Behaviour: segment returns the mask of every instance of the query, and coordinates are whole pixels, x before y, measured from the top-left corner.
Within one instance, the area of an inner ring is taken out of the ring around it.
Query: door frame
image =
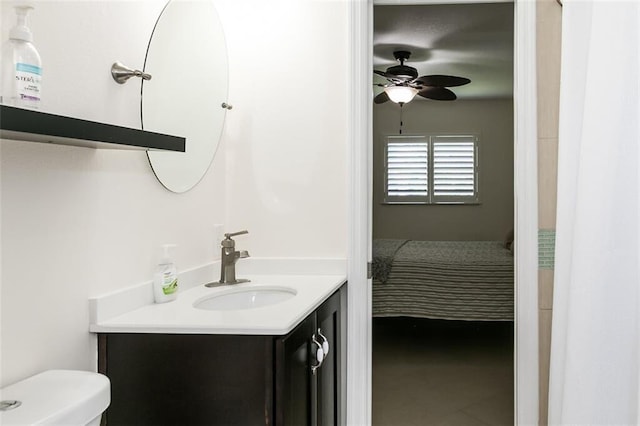
[[[416,0],[350,0],[349,5],[350,68],[351,90],[349,101],[349,210],[347,332],[347,391],[345,420],[347,425],[371,425],[372,367],[371,353],[372,343],[371,280],[367,279],[367,263],[371,258],[372,217],[372,131],[373,3],[406,5],[417,4],[482,2],[477,0],[422,1]],[[515,413],[514,424],[538,424],[539,413],[538,318],[538,257],[537,136],[536,31],[536,2],[532,0],[515,0],[514,27],[514,194],[515,254],[515,310],[514,363],[515,384],[514,395]]]

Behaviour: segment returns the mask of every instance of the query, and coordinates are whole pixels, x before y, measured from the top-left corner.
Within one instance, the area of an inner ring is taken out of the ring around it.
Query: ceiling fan
[[[405,61],[409,59],[411,52],[403,50],[393,51],[394,58],[399,61],[401,65],[390,66],[385,72],[374,69],[374,73],[385,77],[390,83],[376,85],[384,88],[383,92],[374,97],[374,103],[380,104],[390,100],[397,103],[403,104],[411,101],[417,95],[426,98],[436,100],[449,101],[457,99],[456,93],[446,88],[465,85],[471,82],[468,78],[445,75],[428,75],[418,77],[418,71],[413,67],[404,64]]]

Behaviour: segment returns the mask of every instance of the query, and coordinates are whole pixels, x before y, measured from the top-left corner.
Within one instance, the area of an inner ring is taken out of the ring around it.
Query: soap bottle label
[[[169,295],[175,293],[178,289],[178,280],[176,276],[170,272],[164,272],[163,275],[162,291],[165,295]]]
[[[41,97],[41,68],[37,66],[23,63],[16,63],[15,77],[16,89],[16,96],[18,100],[34,102],[39,102]]]

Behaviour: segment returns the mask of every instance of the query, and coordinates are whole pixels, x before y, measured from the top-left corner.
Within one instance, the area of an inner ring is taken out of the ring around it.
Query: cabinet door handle
[[[311,369],[313,374],[315,375],[318,368],[320,368],[324,360],[325,355],[322,344],[318,342],[315,333],[312,337],[312,343],[316,345],[317,346],[317,350],[315,352],[315,356],[317,363],[316,365],[312,365]]]
[[[319,327],[317,332],[318,334],[322,339],[322,347],[324,354],[325,358],[329,353],[330,347],[328,339],[321,333],[321,329]]]

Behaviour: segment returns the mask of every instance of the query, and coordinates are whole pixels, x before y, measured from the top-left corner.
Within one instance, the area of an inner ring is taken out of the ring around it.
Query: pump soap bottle
[[[154,298],[156,303],[162,303],[174,300],[177,298],[178,286],[178,280],[176,267],[170,255],[170,249],[176,246],[175,244],[162,244],[163,254],[158,265],[157,270],[154,276],[154,281],[153,285],[154,289]]]
[[[0,95],[0,102],[6,105],[34,109],[38,109],[41,102],[42,80],[41,82],[42,73],[40,56],[32,42],[34,37],[27,25],[27,13],[34,8],[28,5],[16,5],[15,9],[17,16],[17,25],[10,29],[9,39],[2,47],[2,83]]]

